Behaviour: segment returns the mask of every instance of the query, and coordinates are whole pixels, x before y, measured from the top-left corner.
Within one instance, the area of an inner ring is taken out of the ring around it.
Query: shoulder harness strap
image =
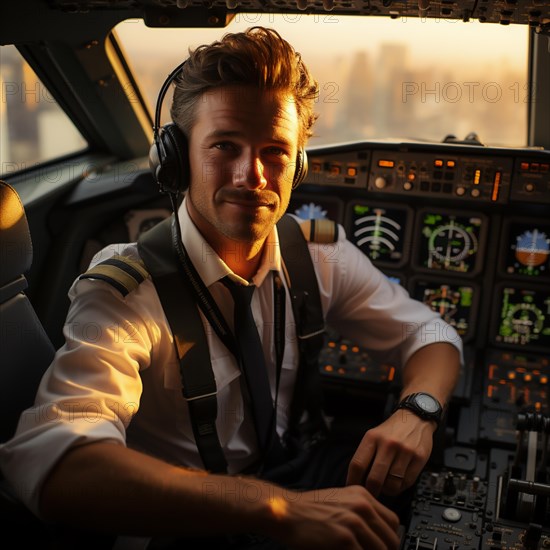
[[[138,261],[126,256],[115,255],[91,268],[79,277],[79,279],[96,279],[104,281],[108,283],[116,289],[125,297],[134,290],[148,277],[148,273],[142,264]]]
[[[299,223],[289,215],[285,215],[277,225],[280,238],[281,251],[287,274],[294,316],[296,324],[300,357],[296,382],[290,410],[289,423],[285,444],[289,447],[303,444],[305,440],[323,436],[327,429],[322,413],[323,405],[318,359],[324,343],[325,326],[317,278],[307,243],[308,241],[324,243],[336,242],[338,235],[338,225],[330,220],[309,220]],[[299,426],[304,411],[308,412],[307,426]]]
[[[182,393],[188,404],[193,431],[198,450],[206,470],[219,473],[227,471],[227,464],[216,429],[217,405],[217,387],[212,367],[208,345],[194,295],[181,270],[173,243],[172,225],[176,223],[174,214],[142,235],[137,242],[140,255],[152,276],[155,286],[174,337],[175,348],[180,365],[180,374],[183,386]]]
[[[183,386],[183,394],[189,405],[190,415],[197,446],[206,469],[216,472],[227,472],[227,464],[219,440],[215,424],[217,413],[217,390],[207,343],[198,309],[191,288],[185,283],[173,245],[172,224],[176,222],[172,216],[141,236],[138,242],[139,253],[153,279],[171,329],[173,333]],[[298,433],[300,420],[304,411],[308,412],[307,436],[317,435],[327,430],[323,418],[318,357],[324,342],[324,332],[325,328],[317,279],[312,261],[303,261],[303,257],[310,258],[307,241],[327,243],[337,241],[337,224],[328,220],[310,220],[300,224],[287,214],[277,224],[280,237],[281,251],[287,274],[300,351],[300,359],[294,395],[292,399],[287,442],[295,440]]]

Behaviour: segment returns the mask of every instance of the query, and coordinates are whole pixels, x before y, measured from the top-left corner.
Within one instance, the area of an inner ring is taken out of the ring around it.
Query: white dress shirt
[[[15,436],[0,447],[0,467],[19,497],[37,515],[40,490],[45,477],[69,448],[102,439],[144,451],[172,463],[197,468],[203,468],[194,440],[187,404],[182,395],[179,367],[171,333],[152,280],[148,278],[125,297],[108,283],[99,280],[77,279],[69,290],[71,304],[64,329],[66,343],[59,349],[40,386],[34,406],[22,413]],[[343,228],[339,227],[339,240],[331,244],[310,243],[309,247],[318,280],[326,322],[347,338],[375,352],[381,352],[385,360],[402,366],[417,349],[434,342],[450,342],[462,351],[460,337],[438,314],[419,302],[411,299],[403,288],[387,279],[358,248],[346,240]],[[258,459],[253,419],[244,409],[240,385],[241,373],[235,360],[203,317],[218,393],[217,431],[231,474],[241,471]],[[273,286],[269,272],[282,270],[276,227],[268,237],[260,268],[252,280],[257,287],[252,300],[252,310],[263,344],[273,398],[275,394],[275,355],[273,341]],[[219,280],[227,275],[237,277],[205,241],[189,217],[184,202],[179,211],[183,242],[194,265],[232,328],[233,322],[233,304],[228,290]],[[281,436],[286,429],[298,358],[292,308],[286,291],[285,348],[278,396],[277,431]],[[95,256],[92,266],[116,254],[138,259],[137,244],[109,245]]]

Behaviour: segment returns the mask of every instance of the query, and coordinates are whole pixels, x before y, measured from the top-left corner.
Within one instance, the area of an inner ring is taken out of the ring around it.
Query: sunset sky
[[[309,15],[237,14],[229,27],[213,29],[194,28],[166,29],[147,28],[142,21],[130,20],[120,23],[115,29],[150,105],[154,106],[160,85],[173,68],[187,57],[189,48],[212,42],[228,32],[241,31],[256,25],[274,28],[299,51],[320,84],[321,96],[316,108],[321,114],[317,128],[324,142],[379,137],[413,137],[440,141],[447,132],[462,135],[476,130],[490,144],[525,145],[527,105],[526,101],[528,31],[526,26],[489,24],[435,19],[391,19],[376,17],[348,17],[337,15]],[[402,87],[412,85],[416,91],[414,95],[403,97]],[[168,121],[168,108],[163,110],[163,122]],[[363,123],[358,124],[363,112]]]
[[[372,17],[348,17],[337,15],[318,15],[290,14],[277,16],[272,14],[237,14],[231,24],[224,29],[158,29],[146,28],[142,22],[135,20],[128,20],[118,25],[117,32],[126,46],[134,52],[147,54],[150,50],[172,52],[210,42],[218,38],[225,32],[239,31],[255,25],[275,28],[307,58],[321,53],[344,54],[368,48],[371,43],[390,42],[402,42],[407,44],[416,59],[440,63],[455,63],[482,57],[488,51],[504,62],[512,64],[522,64],[526,63],[527,27],[518,25],[503,26],[496,24],[485,24],[473,21],[467,23],[438,19],[392,19]]]

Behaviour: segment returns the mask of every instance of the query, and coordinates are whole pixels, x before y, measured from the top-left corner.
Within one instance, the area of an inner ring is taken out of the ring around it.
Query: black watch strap
[[[394,410],[394,412],[400,409],[408,409],[422,419],[428,421],[434,421],[439,426],[443,412],[443,408],[437,399],[433,396],[424,392],[417,392],[405,396],[397,405]]]

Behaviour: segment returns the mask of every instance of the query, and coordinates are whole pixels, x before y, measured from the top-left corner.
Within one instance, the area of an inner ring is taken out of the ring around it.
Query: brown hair
[[[319,90],[318,85],[303,62],[299,53],[273,29],[253,27],[244,32],[226,34],[221,40],[208,45],[203,45],[190,52],[190,56],[176,80],[171,112],[172,119],[188,137],[194,123],[195,111],[194,107],[203,93],[212,88],[235,84],[250,85],[258,88],[288,92],[294,97],[300,124],[299,146],[304,146],[306,141],[312,134],[311,129],[317,117],[313,109]]]

